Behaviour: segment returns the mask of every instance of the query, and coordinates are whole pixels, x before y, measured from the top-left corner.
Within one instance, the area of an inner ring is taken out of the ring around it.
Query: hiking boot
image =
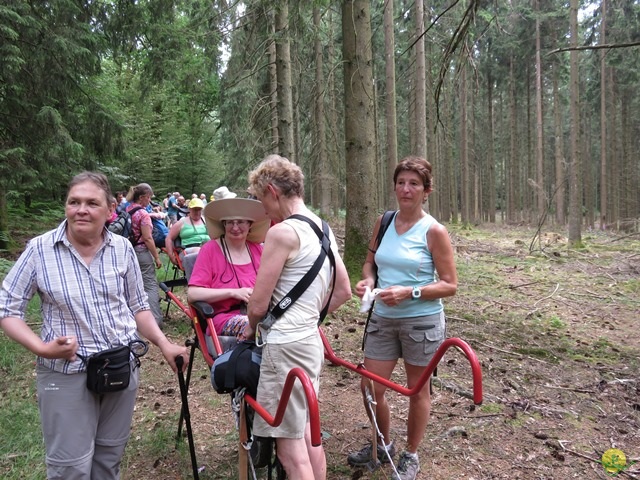
[[[357,452],[352,453],[348,455],[347,461],[349,465],[354,467],[367,466],[372,459],[372,445],[368,443],[364,448]],[[394,443],[392,442],[386,447],[389,457],[386,453],[383,446],[377,443],[377,458],[382,463],[390,463],[389,456],[393,458],[396,454]]]
[[[413,455],[406,452],[402,452],[398,463],[397,470],[397,474],[394,473],[392,480],[415,480],[418,473],[420,469],[419,461],[417,455]]]

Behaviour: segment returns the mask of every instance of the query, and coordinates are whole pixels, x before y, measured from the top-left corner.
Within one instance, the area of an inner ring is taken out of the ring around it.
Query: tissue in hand
[[[367,286],[364,293],[362,298],[362,302],[360,310],[361,313],[368,312],[371,307],[373,302],[378,294],[382,290],[378,288],[375,288],[372,290]]]

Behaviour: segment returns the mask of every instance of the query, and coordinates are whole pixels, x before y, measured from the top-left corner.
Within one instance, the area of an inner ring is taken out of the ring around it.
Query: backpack
[[[169,231],[169,230],[162,220],[156,218],[152,218],[152,226],[153,224],[152,236],[154,240],[155,246],[159,248],[165,248],[165,243],[166,237]]]
[[[262,355],[262,348],[257,346],[255,342],[243,341],[232,349],[220,355],[215,361],[211,369],[211,382],[214,389],[217,393],[231,393],[237,388],[242,387],[246,388],[246,392],[254,398],[256,397],[260,371],[260,366]]]
[[[135,238],[133,232],[132,215],[143,207],[139,206],[133,208],[129,212],[125,211],[119,212],[117,218],[107,226],[107,229],[113,233],[128,238],[135,247],[140,237]]]

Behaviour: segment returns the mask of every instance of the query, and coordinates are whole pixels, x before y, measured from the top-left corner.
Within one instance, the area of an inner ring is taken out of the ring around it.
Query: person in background
[[[45,447],[47,478],[51,480],[120,479],[120,463],[129,438],[139,378],[139,369],[134,369],[127,389],[98,396],[87,388],[86,366],[77,354],[85,357],[97,352],[140,339],[140,334],[159,347],[167,363],[176,372],[175,357],[183,356],[185,369],[189,360],[188,349],[169,342],[157,325],[150,311],[134,251],[128,239],[110,232],[103,227],[112,214],[115,203],[106,177],[100,173],[83,172],[72,179],[69,185],[65,207],[65,219],[57,228],[31,240],[4,280],[0,292],[0,326],[6,335],[36,355],[36,373],[37,395]],[[26,306],[34,295],[40,296],[42,323],[38,336],[25,321]]]
[[[263,242],[270,222],[261,203],[255,200],[236,198],[228,198],[209,203],[204,211],[208,231],[212,241],[205,243],[201,249],[189,280],[188,296],[189,302],[206,301],[214,307],[214,324],[217,335],[234,336],[241,340],[245,340],[244,331],[248,323],[246,305],[252,293],[261,259]]]
[[[153,193],[151,186],[143,182],[131,188],[127,196],[130,204],[127,210],[131,215],[133,235],[135,239],[134,248],[139,264],[146,293],[151,310],[158,325],[163,326],[163,316],[161,310],[157,279],[155,269],[161,267],[162,263],[152,235],[153,227],[151,218],[146,209],[150,203]]]
[[[165,222],[167,214],[163,212],[161,204],[152,201],[146,208],[147,212],[148,212],[152,222],[152,235],[156,248],[164,248],[166,237],[170,229],[166,226]]]
[[[126,198],[127,193],[126,191],[124,192],[117,192],[116,195],[116,213],[118,214],[124,211],[125,211],[129,204],[129,203]]]
[[[187,278],[190,278],[194,263],[202,245],[209,240],[209,235],[207,231],[207,227],[202,217],[202,213],[204,206],[200,199],[196,198],[189,202],[188,216],[182,218],[170,228],[169,232],[165,240],[165,249],[172,263],[178,264],[174,251],[176,242],[179,238],[181,249],[179,256]]]
[[[206,208],[207,203],[208,203],[206,195],[203,193],[201,193],[200,197],[199,197],[202,201]]]
[[[167,199],[167,204],[168,226],[170,227],[177,222],[178,207],[177,205],[178,199],[180,195],[179,192],[175,192]]]
[[[383,290],[377,295],[373,313],[366,329],[364,347],[365,355],[364,366],[367,370],[389,380],[399,358],[403,358],[409,389],[417,383],[434,354],[445,338],[445,321],[442,298],[453,296],[457,289],[457,275],[452,246],[446,228],[424,211],[423,206],[433,189],[431,164],[422,158],[410,156],[400,162],[394,172],[394,188],[399,208],[376,251],[376,238],[380,225],[381,216],[375,225],[367,257],[362,270],[363,278],[356,285],[356,293],[361,299],[367,288],[374,290],[377,270],[378,288]],[[399,460],[394,480],[414,480],[420,468],[417,450],[424,436],[430,415],[430,389],[428,381],[418,394],[410,397],[407,424],[407,445]],[[383,436],[376,445],[378,460],[389,462],[386,451],[393,457],[396,448],[390,438],[390,411],[385,395],[387,387],[375,382],[376,422]],[[367,445],[363,449],[348,456],[348,463],[353,466],[367,465],[371,459],[373,446]],[[370,382],[363,377],[361,385],[366,411],[370,415],[365,392]]]
[[[176,218],[178,221],[183,218],[187,216],[189,213],[188,204],[186,201],[184,196],[180,195],[177,197],[176,208],[177,211]]]
[[[294,214],[303,214],[322,228],[322,221],[304,205],[304,177],[300,168],[281,156],[269,155],[249,174],[249,191],[261,201],[269,218],[277,223],[268,230],[264,244],[264,250],[254,289],[249,299],[248,314],[250,323],[244,334],[251,339],[260,322],[273,304],[279,301],[309,270],[320,254],[321,246],[317,235],[309,224],[300,220],[287,218]],[[267,333],[262,355],[257,401],[273,415],[276,411],[288,372],[295,367],[301,367],[308,375],[318,394],[320,374],[324,360],[324,350],[318,327],[319,316],[332,287],[332,275],[335,275],[335,284],[329,305],[329,313],[351,298],[349,277],[340,255],[334,233],[330,232],[331,247],[336,261],[335,269],[331,268],[328,255],[318,274],[304,293],[280,316]],[[291,480],[324,480],[326,476],[326,457],[322,446],[311,446],[310,428],[306,399],[301,385],[296,381],[281,426],[271,427],[259,416],[254,417],[253,434],[276,439],[277,455]]]
[[[234,198],[238,195],[235,193],[230,191],[227,186],[222,186],[213,191],[213,200],[220,200],[230,198]]]

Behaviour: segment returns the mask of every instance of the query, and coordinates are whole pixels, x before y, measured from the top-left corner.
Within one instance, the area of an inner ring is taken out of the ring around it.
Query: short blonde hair
[[[249,192],[255,195],[259,193],[264,193],[268,185],[270,184],[278,188],[283,195],[288,198],[293,197],[304,198],[304,175],[299,166],[290,161],[286,158],[276,154],[272,154],[263,159],[261,163],[249,174]]]

